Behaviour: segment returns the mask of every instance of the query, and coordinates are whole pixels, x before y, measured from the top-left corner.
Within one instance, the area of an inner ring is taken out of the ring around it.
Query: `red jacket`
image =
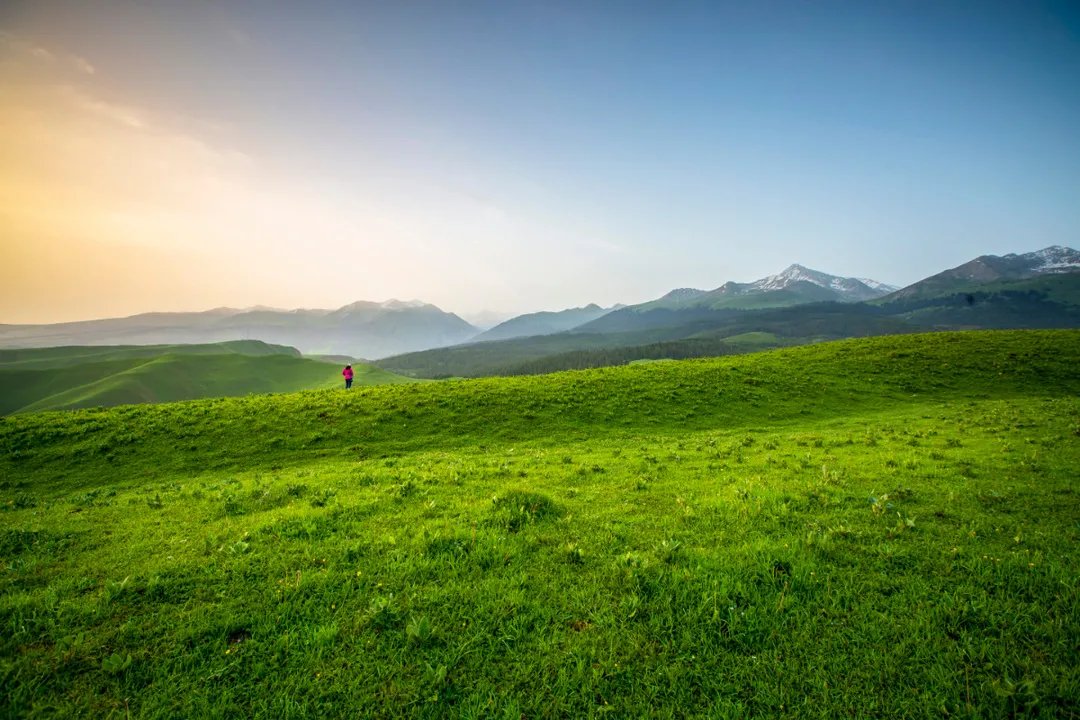
[[[348,367],[343,370],[342,374],[345,379],[352,379],[354,375],[353,371],[351,367]]]

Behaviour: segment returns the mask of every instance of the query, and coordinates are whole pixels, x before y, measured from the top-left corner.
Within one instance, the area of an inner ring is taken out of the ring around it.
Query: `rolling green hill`
[[[0,418],[0,628],[0,715],[19,717],[599,717],[1075,716],[1080,710],[1077,468],[1080,464],[1080,332],[1076,331],[1010,331],[912,335],[844,341],[717,359],[656,363],[550,375],[253,396]]]
[[[255,340],[208,345],[76,347],[0,350],[0,414],[127,404],[164,402],[209,397],[336,387],[340,382],[338,365],[304,358],[293,348],[269,345]],[[411,381],[378,368],[357,365],[356,384],[379,384]]]
[[[68,368],[88,363],[156,357],[168,353],[180,355],[206,355],[237,354],[250,356],[283,355],[301,358],[301,353],[293,347],[269,344],[256,340],[245,340],[218,343],[185,345],[126,345],[104,346],[68,346],[37,348],[0,349],[0,367],[11,369],[35,369]]]

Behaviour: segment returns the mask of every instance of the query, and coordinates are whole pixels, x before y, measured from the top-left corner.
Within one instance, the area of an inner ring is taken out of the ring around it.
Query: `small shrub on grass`
[[[432,642],[434,638],[435,632],[432,624],[429,618],[425,615],[410,619],[406,626],[406,636],[409,643],[416,646],[424,646]]]
[[[102,664],[102,670],[111,675],[119,675],[125,672],[131,665],[133,660],[130,653],[121,655],[120,653],[113,653],[103,659]]]
[[[416,494],[417,490],[417,485],[414,480],[410,478],[401,483],[395,487],[395,494],[398,500],[403,500],[409,498]]]
[[[399,614],[393,593],[386,595],[378,595],[369,603],[367,614],[367,624],[372,628],[379,631],[386,631],[397,625],[399,621]]]
[[[336,495],[336,492],[331,488],[324,488],[313,495],[310,500],[310,505],[314,508],[326,507]]]
[[[285,491],[287,496],[294,498],[299,498],[304,496],[308,492],[309,488],[306,484],[302,483],[287,484]]]
[[[26,492],[18,492],[10,503],[10,507],[17,509],[28,509],[37,507],[38,503],[35,496]]]
[[[558,505],[548,497],[539,493],[514,490],[495,497],[492,502],[493,506],[489,520],[492,525],[505,529],[511,532],[517,532],[526,524],[560,516],[562,512]]]
[[[664,562],[670,564],[674,563],[680,559],[683,553],[683,545],[679,540],[671,539],[667,539],[660,542],[658,548],[658,556]]]

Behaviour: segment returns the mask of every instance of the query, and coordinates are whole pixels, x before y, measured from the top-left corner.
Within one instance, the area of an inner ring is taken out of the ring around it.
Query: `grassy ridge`
[[[295,349],[251,340],[209,345],[169,346],[72,347],[0,351],[0,414],[140,403],[157,403],[199,398],[334,387],[338,385],[340,366],[301,357]],[[356,384],[374,384],[406,382],[410,380],[370,366],[357,366]]]
[[[1077,475],[1080,458],[1080,332],[955,333],[855,341],[709,361],[659,363],[546,377],[471,381],[21,416],[0,420],[0,499],[5,500],[0,606],[0,714],[17,716],[470,717],[732,717],[788,715],[807,717],[1073,716],[1080,710]]]
[[[300,352],[292,347],[270,344],[255,340],[241,340],[217,343],[180,345],[129,345],[107,346],[68,346],[36,348],[0,349],[0,367],[11,369],[43,369],[70,368],[89,363],[157,357],[164,354],[215,355],[234,353],[253,356],[259,356],[279,354],[300,357]]]
[[[591,437],[648,431],[677,433],[697,429],[751,427],[758,424],[801,424],[809,420],[870,411],[890,411],[902,405],[982,394],[995,397],[1080,393],[1080,331],[980,331],[866,339],[709,360],[650,364],[535,377],[481,379],[443,383],[366,388],[349,396],[333,390],[280,397],[247,397],[64,415],[44,414],[9,420],[0,426],[0,449],[15,451],[26,466],[80,457],[80,466],[69,472],[93,474],[96,456],[112,464],[153,455],[160,467],[179,470],[217,464],[263,464],[284,456],[351,455],[361,446],[366,452],[410,450]]]

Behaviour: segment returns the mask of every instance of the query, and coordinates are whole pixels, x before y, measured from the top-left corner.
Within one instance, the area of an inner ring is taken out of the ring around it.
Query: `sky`
[[[421,299],[469,318],[484,310],[510,314],[650,300],[676,287],[714,288],[728,281],[750,282],[796,263],[827,272],[905,285],[977,256],[1080,245],[1080,7],[1076,2],[917,1],[591,2],[173,2],[9,0],[0,4],[0,323],[42,323],[225,306],[336,307],[358,300]]]

